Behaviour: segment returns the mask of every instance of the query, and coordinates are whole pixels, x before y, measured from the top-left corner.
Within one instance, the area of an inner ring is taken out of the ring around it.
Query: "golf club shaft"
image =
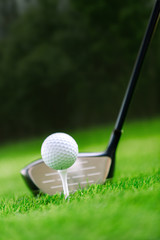
[[[140,72],[146,53],[150,42],[154,31],[158,22],[160,10],[160,0],[156,1],[156,2],[151,15],[147,29],[145,34],[138,54],[135,63],[130,79],[128,87],[121,106],[117,120],[115,125],[115,129],[118,131],[121,131],[126,117],[127,113],[133,94],[135,88]]]
[[[118,115],[114,130],[110,138],[109,144],[107,149],[106,151],[107,155],[113,157],[114,154],[115,156],[115,151],[116,149],[121,135],[122,129],[127,113],[133,94],[136,85],[140,72],[144,59],[146,53],[154,31],[158,22],[160,10],[160,0],[157,0],[153,9],[146,31],[139,50],[135,63],[130,79],[121,107]]]

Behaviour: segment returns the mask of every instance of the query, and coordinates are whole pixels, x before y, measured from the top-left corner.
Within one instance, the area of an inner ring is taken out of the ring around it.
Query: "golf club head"
[[[67,170],[68,174],[67,178],[69,191],[74,192],[78,189],[82,189],[91,185],[92,184],[104,184],[109,173],[111,167],[112,159],[107,156],[105,152],[100,153],[79,153],[76,162]],[[52,195],[63,192],[62,183],[58,171],[52,169],[45,165],[42,159],[33,162],[23,169],[21,170],[21,174],[29,188],[30,188],[34,195],[41,193]]]

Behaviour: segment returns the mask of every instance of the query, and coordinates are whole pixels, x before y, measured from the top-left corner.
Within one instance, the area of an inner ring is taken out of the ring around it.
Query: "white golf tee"
[[[58,172],[60,176],[62,182],[64,194],[65,196],[65,200],[69,195],[69,193],[67,179],[67,169],[63,169],[65,170],[58,170]]]

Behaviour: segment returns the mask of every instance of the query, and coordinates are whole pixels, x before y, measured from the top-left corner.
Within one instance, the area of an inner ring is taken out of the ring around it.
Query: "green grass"
[[[103,185],[94,185],[87,189],[80,190],[70,196],[70,201],[66,201],[63,196],[58,194],[54,196],[45,196],[34,198],[23,182],[19,173],[20,169],[32,161],[40,157],[40,148],[45,136],[41,138],[37,139],[5,144],[0,146],[0,189],[1,193],[0,198],[0,239],[15,240],[21,239],[26,240],[30,239],[38,240],[43,239],[47,240],[52,239],[60,240],[69,239],[94,239],[98,240],[113,239],[152,239],[150,240],[160,239],[160,156],[160,118],[154,119],[127,123],[124,128],[124,132],[117,151],[116,168],[114,180]],[[78,141],[79,151],[100,151],[106,148],[106,143],[108,140],[111,132],[112,126],[102,126],[85,130],[77,131],[69,133]]]

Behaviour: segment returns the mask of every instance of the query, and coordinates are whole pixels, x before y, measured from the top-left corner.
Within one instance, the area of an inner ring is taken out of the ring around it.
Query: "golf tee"
[[[69,195],[69,193],[67,179],[67,169],[63,169],[65,170],[58,170],[58,172],[60,176],[62,182],[64,194],[65,196],[65,200]]]

